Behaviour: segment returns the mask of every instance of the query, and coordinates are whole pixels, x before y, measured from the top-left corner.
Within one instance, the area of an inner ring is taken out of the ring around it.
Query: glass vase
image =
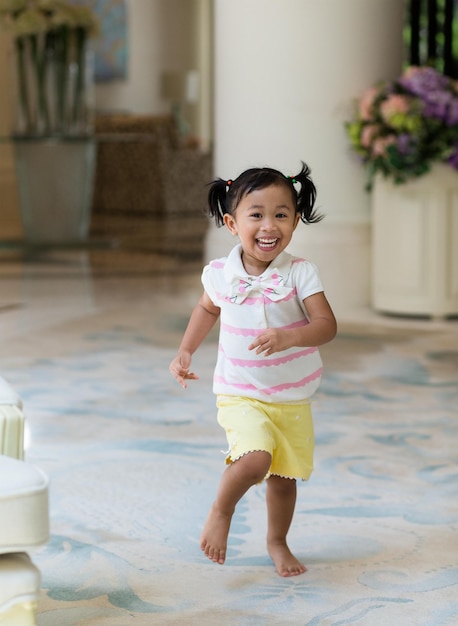
[[[16,37],[14,44],[14,76],[15,108],[13,135],[22,136],[89,135],[93,132],[94,88],[94,60],[85,31],[81,28],[61,27],[50,32]]]
[[[14,139],[15,156],[21,213],[25,241],[29,244],[51,245],[80,243],[87,240],[90,221],[96,149],[95,137],[77,137],[35,138],[18,137]]]

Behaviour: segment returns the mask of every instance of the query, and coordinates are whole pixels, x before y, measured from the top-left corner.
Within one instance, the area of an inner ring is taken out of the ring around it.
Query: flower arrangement
[[[16,56],[17,80],[20,113],[19,133],[34,134],[49,134],[79,130],[85,125],[85,53],[88,39],[98,34],[98,21],[92,10],[88,6],[72,3],[67,0],[0,0],[0,23],[13,33]]]
[[[407,68],[397,80],[382,82],[369,88],[362,96],[357,104],[356,118],[345,125],[352,149],[358,154],[367,170],[368,177],[367,190],[371,189],[374,177],[378,173],[390,178],[398,184],[427,173],[434,162],[447,163],[458,171],[458,82],[440,73],[432,67],[420,67],[412,66]]]

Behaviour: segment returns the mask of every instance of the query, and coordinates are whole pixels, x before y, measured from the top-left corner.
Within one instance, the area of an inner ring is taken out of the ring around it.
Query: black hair
[[[247,169],[234,180],[225,180],[218,178],[211,182],[208,197],[208,214],[215,219],[217,226],[222,226],[224,222],[224,215],[228,213],[233,215],[238,205],[244,196],[255,190],[262,189],[272,185],[283,185],[290,190],[296,209],[304,223],[314,223],[320,221],[323,217],[314,208],[317,193],[316,188],[310,176],[312,170],[302,161],[302,168],[296,176],[286,176],[279,171],[268,167]],[[295,188],[296,183],[300,185],[299,191]]]

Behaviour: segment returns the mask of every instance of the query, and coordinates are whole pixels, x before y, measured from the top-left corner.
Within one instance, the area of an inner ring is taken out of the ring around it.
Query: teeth
[[[258,242],[262,244],[268,245],[272,245],[276,243],[277,239],[258,239]]]

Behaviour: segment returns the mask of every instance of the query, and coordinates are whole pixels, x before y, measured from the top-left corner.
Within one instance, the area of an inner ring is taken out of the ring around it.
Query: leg
[[[296,500],[296,481],[294,480],[272,475],[267,481],[266,502],[267,500],[268,520],[267,548],[276,568],[277,572],[280,576],[287,577],[301,574],[306,571],[306,567],[298,561],[290,551],[286,541],[286,537],[293,517]]]
[[[201,549],[209,559],[216,563],[223,564],[226,556],[227,541],[231,520],[237,503],[251,486],[263,480],[269,469],[271,461],[271,456],[268,452],[256,451],[244,455],[227,467],[221,479],[216,499],[211,508],[201,538]]]

